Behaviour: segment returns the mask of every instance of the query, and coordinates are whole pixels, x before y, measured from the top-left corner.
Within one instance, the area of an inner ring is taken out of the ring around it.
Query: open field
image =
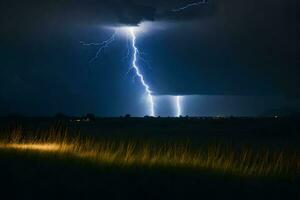
[[[299,197],[300,158],[297,137],[293,129],[288,130],[286,135],[275,134],[271,137],[272,129],[263,128],[269,135],[258,135],[259,123],[255,122],[243,121],[239,123],[232,121],[207,121],[185,122],[178,120],[174,123],[172,119],[164,121],[149,119],[113,119],[105,121],[78,123],[63,121],[54,123],[50,120],[23,121],[13,122],[6,119],[2,122],[1,140],[0,145],[1,169],[4,173],[2,184],[3,191],[9,191],[13,197],[26,199],[37,198],[65,198],[69,199],[96,198],[100,197],[107,198],[130,199],[134,198],[153,199],[213,198],[218,199],[282,199]],[[214,127],[223,126],[222,131],[227,132],[225,127],[233,124],[250,123],[258,130],[253,136],[246,135],[238,137],[236,132],[232,134],[216,134],[210,127],[210,123],[216,123]],[[160,128],[161,137],[144,133],[140,135],[135,134],[136,129],[141,131],[148,124],[154,129]],[[179,130],[185,128],[189,131],[184,135],[174,134],[173,137],[165,133],[169,131],[172,124],[177,124]],[[289,121],[283,122],[277,121],[275,126],[284,128],[288,125],[295,128],[297,123]],[[92,128],[96,130],[102,128],[103,132],[87,134],[83,131],[76,131],[82,129],[86,131]],[[200,132],[196,135],[199,127],[205,127],[209,135]],[[122,130],[128,134],[116,134],[118,130]],[[137,126],[135,120],[141,120]],[[107,134],[111,129],[112,135]],[[23,191],[18,193],[13,191]]]

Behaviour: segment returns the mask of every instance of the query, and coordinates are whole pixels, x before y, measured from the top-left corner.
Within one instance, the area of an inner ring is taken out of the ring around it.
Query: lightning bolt
[[[148,103],[149,103],[149,116],[155,116],[154,99],[154,95],[153,97],[152,92],[149,85],[147,84],[138,64],[138,59],[139,59],[148,66],[150,66],[148,62],[141,56],[142,52],[140,52],[136,45],[136,39],[135,28],[133,27],[129,27],[125,29],[127,31],[133,53],[133,57],[131,66],[127,74],[132,70],[135,72],[135,77],[138,77],[141,83],[144,88]],[[109,47],[116,39],[116,36],[118,32],[117,29],[108,39],[100,43],[88,43],[80,41],[80,43],[84,46],[99,46],[99,47],[96,54],[89,62],[93,62],[101,56],[101,53],[103,53],[104,49]],[[126,59],[130,56],[129,42],[127,44],[127,54],[125,58],[122,59]]]
[[[139,51],[136,45],[136,37],[135,32],[133,27],[129,27],[131,28],[128,28],[131,36],[132,46],[133,52],[132,69],[134,69],[135,72],[137,77],[139,78],[145,90],[145,92],[147,96],[148,101],[150,110],[150,116],[155,116],[154,103],[154,98],[152,94],[152,92],[149,85],[146,82],[143,75],[140,70],[138,65],[137,64],[137,60],[139,55]]]
[[[91,59],[90,62],[94,62],[97,58],[98,59],[101,54],[102,53],[104,49],[109,47],[111,43],[113,43],[115,40],[116,34],[117,36],[117,31],[115,31],[108,39],[103,41],[104,42],[98,43],[86,43],[82,41],[79,42],[84,46],[99,46],[99,47],[94,58]]]
[[[202,1],[191,3],[186,5],[182,7],[177,8],[172,10],[172,12],[179,12],[189,8],[192,7],[201,5],[209,3],[208,2],[208,0],[202,0]]]
[[[175,97],[176,105],[177,112],[176,116],[178,117],[182,116],[182,110],[181,106],[182,96],[177,96]]]

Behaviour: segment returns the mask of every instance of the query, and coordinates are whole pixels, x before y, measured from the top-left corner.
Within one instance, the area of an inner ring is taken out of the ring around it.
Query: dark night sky
[[[208,4],[190,8],[181,12],[170,12],[174,9],[193,1],[185,0],[142,0],[136,1],[114,0],[67,0],[63,1],[55,0],[9,0],[0,2],[0,115],[15,113],[27,115],[52,115],[58,112],[63,112],[70,115],[80,115],[91,112],[101,116],[116,116],[128,113],[139,116],[145,115],[146,108],[143,89],[138,80],[133,81],[133,73],[126,74],[130,65],[130,59],[122,59],[126,54],[126,37],[118,36],[115,42],[104,53],[101,58],[90,64],[90,59],[95,55],[97,48],[82,46],[79,41],[99,42],[109,37],[114,31],[106,27],[130,25],[147,24],[147,30],[138,34],[137,45],[145,54],[151,68],[140,63],[146,79],[154,93],[158,95],[156,109],[160,115],[172,115],[172,101],[165,95],[191,95],[185,99],[184,106],[185,114],[194,115],[256,115],[270,109],[285,108],[300,109],[300,89],[299,85],[300,63],[300,17],[299,0],[210,0]]]

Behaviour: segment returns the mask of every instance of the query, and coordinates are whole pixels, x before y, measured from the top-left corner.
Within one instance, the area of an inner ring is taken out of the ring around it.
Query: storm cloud
[[[43,25],[47,26],[52,25],[54,26],[70,24],[87,24],[110,25],[123,24],[136,25],[144,21],[151,21],[165,19],[175,20],[196,18],[207,14],[207,10],[206,6],[197,9],[190,9],[189,12],[185,12],[178,14],[171,11],[174,8],[186,4],[182,1],[150,1],[144,0],[140,1],[128,0],[77,0],[73,1],[43,0],[45,1],[31,0],[24,1],[18,0],[12,0],[10,1],[2,1],[0,11],[1,9],[1,25],[9,30],[20,28],[28,29]]]

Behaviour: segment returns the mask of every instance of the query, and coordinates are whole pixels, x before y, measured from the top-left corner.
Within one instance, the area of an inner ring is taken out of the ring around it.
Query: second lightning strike
[[[181,106],[182,96],[175,96],[176,108],[177,113],[176,114],[177,117],[181,117],[182,115],[182,107]]]

